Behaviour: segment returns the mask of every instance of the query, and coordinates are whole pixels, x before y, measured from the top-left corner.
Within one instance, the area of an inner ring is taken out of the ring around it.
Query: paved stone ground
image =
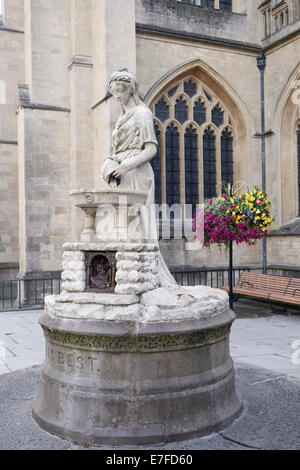
[[[100,447],[100,450],[197,450],[249,450],[254,449],[267,450],[282,449],[287,450],[300,449],[300,408],[299,403],[300,381],[287,376],[278,378],[278,374],[264,369],[236,363],[236,382],[238,391],[242,397],[244,405],[244,410],[241,416],[231,426],[220,432],[206,437],[180,442],[147,447],[142,446]],[[19,450],[79,450],[85,448],[53,436],[41,430],[33,421],[30,414],[31,403],[38,390],[39,380],[39,365],[34,367],[0,376],[0,449]]]
[[[230,339],[231,351],[231,356],[238,362],[265,368],[295,377],[300,379],[300,366],[292,363],[292,354],[296,351],[291,348],[295,341],[300,341],[300,312],[274,313],[266,304],[241,300],[234,305],[237,317],[232,327]],[[0,375],[39,364],[43,361],[45,352],[43,333],[38,321],[41,311],[0,312]]]
[[[247,301],[240,301],[234,305],[237,316],[232,328],[231,341],[231,354],[235,362],[237,388],[243,399],[244,410],[240,418],[224,431],[202,438],[150,447],[155,450],[181,450],[204,449],[210,450],[273,449],[300,449],[300,364],[292,364],[292,354],[297,352],[292,347],[293,343],[300,340],[300,313],[290,312],[284,314],[272,312],[266,305]],[[82,447],[57,438],[41,430],[31,419],[30,410],[32,398],[36,395],[39,383],[39,365],[44,357],[44,341],[38,321],[41,311],[24,311],[20,312],[0,312],[0,449],[84,449]],[[141,449],[149,451],[149,447],[124,446],[122,450]],[[115,447],[102,447],[103,450],[119,450]]]
[[[43,361],[45,352],[45,345],[41,326],[37,323],[42,311],[34,310],[32,311],[0,312],[0,374],[8,373],[41,363]]]
[[[300,311],[290,311],[283,313],[274,313],[266,304],[240,300],[234,307],[237,317],[232,327],[230,338],[231,355],[234,361],[254,366],[261,367],[300,379],[300,315]],[[299,349],[298,359],[299,364],[293,364],[292,357],[297,352],[293,347]],[[298,346],[295,344],[298,340]]]

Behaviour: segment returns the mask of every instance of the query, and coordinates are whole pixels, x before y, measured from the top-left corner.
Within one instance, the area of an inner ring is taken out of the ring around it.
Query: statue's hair
[[[139,85],[134,75],[124,70],[122,71],[117,71],[112,74],[109,80],[108,86],[108,90],[110,93],[111,86],[113,82],[124,82],[124,84],[128,84],[128,86],[130,86],[134,100],[136,104],[141,104],[142,102],[138,94]]]

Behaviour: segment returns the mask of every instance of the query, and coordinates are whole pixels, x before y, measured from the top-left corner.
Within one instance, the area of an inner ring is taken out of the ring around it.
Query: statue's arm
[[[157,145],[152,142],[148,142],[144,144],[144,149],[137,155],[128,158],[123,161],[118,168],[117,167],[111,175],[115,178],[120,178],[129,171],[136,168],[149,161],[156,155],[157,151]]]

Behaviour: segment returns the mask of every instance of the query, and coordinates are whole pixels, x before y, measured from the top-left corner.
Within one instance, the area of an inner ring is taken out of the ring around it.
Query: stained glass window
[[[220,10],[223,10],[232,11],[232,0],[220,0],[220,7],[219,5]]]
[[[175,109],[175,118],[182,124],[188,120],[188,106],[186,100],[182,97],[180,97],[180,98],[176,100]]]
[[[155,203],[161,205],[162,201],[161,192],[161,133],[158,125],[156,123],[154,126],[156,137],[158,142],[157,153],[156,155],[150,162],[152,166],[154,174],[155,180]]]
[[[169,119],[170,115],[169,110],[169,106],[163,98],[161,98],[159,102],[155,105],[155,116],[162,122],[164,122]]]
[[[194,121],[200,126],[206,122],[206,111],[205,104],[200,100],[202,99],[198,99],[195,103],[194,105],[193,114]]]
[[[216,138],[213,130],[209,126],[205,131],[203,137],[203,163],[204,185],[204,199],[216,197]]]
[[[211,198],[217,196],[217,188],[221,181],[233,184],[234,180],[233,136],[229,127],[232,123],[232,119],[221,102],[215,102],[216,96],[195,77],[190,77],[169,85],[153,105],[156,123],[155,128],[156,136],[159,143],[158,154],[151,162],[155,176],[155,200],[157,204],[165,203],[171,206],[176,203],[181,204],[181,186],[185,186],[185,204],[191,204],[194,212],[196,205],[202,202],[199,191],[203,189],[204,199]],[[221,130],[220,134],[214,132],[212,124]],[[300,193],[300,149],[299,154],[299,195]],[[176,120],[170,124],[169,120],[174,116]],[[198,126],[205,128],[203,135]],[[201,173],[203,180],[198,181]],[[170,96],[173,102],[167,101]],[[199,146],[199,138],[201,138],[201,146]],[[220,166],[220,174],[216,173]],[[163,167],[165,173],[160,173]],[[299,209],[300,207],[300,194],[299,196]],[[220,148],[220,153],[215,150]],[[182,129],[185,124],[186,129]],[[298,141],[298,149],[300,145]]]
[[[185,202],[192,205],[192,214],[194,214],[196,210],[196,206],[199,202],[199,192],[198,169],[198,138],[196,129],[191,125],[186,130],[184,138],[185,169]]]
[[[221,140],[221,178],[222,182],[233,184],[234,177],[233,154],[233,139],[231,131],[229,129],[225,129],[222,133]]]
[[[209,102],[210,101],[211,102],[212,101],[212,97],[204,90],[203,90],[205,95]]]
[[[171,97],[175,94],[178,88],[178,86],[176,86],[174,87],[168,91],[168,96]]]
[[[170,206],[175,203],[180,203],[180,153],[179,134],[178,129],[172,122],[166,130],[165,139],[166,170],[166,203]]]
[[[193,97],[197,92],[197,84],[190,79],[189,81],[184,82],[184,91],[189,97]]]
[[[219,105],[217,105],[213,108],[212,113],[212,122],[218,127],[219,127],[224,124],[224,113]]]

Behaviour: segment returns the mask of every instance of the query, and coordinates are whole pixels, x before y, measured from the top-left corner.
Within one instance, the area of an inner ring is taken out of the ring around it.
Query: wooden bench
[[[241,295],[268,300],[270,303],[275,302],[279,302],[287,304],[300,305],[300,278],[283,277],[279,276],[261,274],[246,272],[242,272],[237,284],[233,289],[233,293],[236,297]],[[229,291],[229,287],[224,285],[223,290]]]

